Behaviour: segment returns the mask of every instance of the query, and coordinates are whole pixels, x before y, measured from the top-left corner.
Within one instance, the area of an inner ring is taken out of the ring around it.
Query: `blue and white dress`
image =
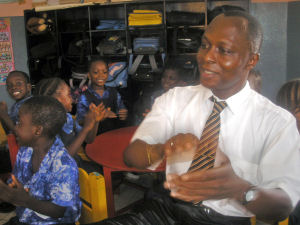
[[[79,216],[80,216],[81,204],[79,197],[80,191],[78,181],[78,168],[73,158],[69,155],[60,138],[56,138],[54,143],[42,161],[39,170],[35,173],[32,172],[32,161],[33,149],[30,147],[21,147],[18,153],[16,162],[13,173],[19,181],[23,184],[24,188],[28,188],[30,195],[39,200],[44,201],[50,201],[55,204],[66,208],[63,218],[52,218],[34,211],[28,208],[21,207],[17,207],[16,212],[17,216],[21,222],[29,224],[40,225],[44,225],[62,223],[73,223],[78,220]]]

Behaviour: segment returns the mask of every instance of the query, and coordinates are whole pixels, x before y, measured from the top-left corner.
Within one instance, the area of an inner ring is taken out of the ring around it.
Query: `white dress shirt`
[[[270,100],[250,89],[248,82],[243,89],[226,100],[228,106],[222,111],[220,116],[221,124],[219,142],[219,149],[227,155],[236,174],[256,186],[268,189],[275,188],[280,188],[286,192],[295,207],[300,195],[300,136],[297,130],[295,118],[290,113],[274,104]],[[172,89],[160,97],[156,99],[151,111],[138,128],[132,140],[140,139],[150,144],[164,143],[173,136],[180,133],[192,133],[200,139],[206,121],[212,111],[213,103],[208,99],[213,95],[211,91],[202,85],[197,86],[179,87]],[[220,200],[207,200],[202,203],[212,208],[223,215],[247,217],[253,216],[251,212],[247,211],[240,203],[232,199],[224,199]],[[187,171],[192,161],[190,161],[181,165],[179,169],[183,174]],[[216,160],[218,162],[218,153]]]

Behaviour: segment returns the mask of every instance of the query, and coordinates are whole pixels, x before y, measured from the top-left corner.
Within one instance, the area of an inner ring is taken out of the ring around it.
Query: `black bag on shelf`
[[[179,25],[177,26],[184,25],[199,25],[204,24],[205,18],[205,14],[203,13],[188,12],[182,11],[172,11],[167,13],[167,24],[173,26]]]
[[[109,36],[104,39],[102,39],[99,43],[96,48],[97,52],[101,55],[118,54],[125,54],[125,47],[124,42],[122,39],[119,35],[111,35],[113,36]]]
[[[199,30],[187,29],[179,29],[175,28],[173,32],[174,32],[172,38],[172,46],[173,54],[176,54],[177,52],[178,51],[182,53],[196,53],[201,43],[201,39],[203,31]]]
[[[154,82],[155,78],[155,73],[149,68],[139,68],[135,73],[131,75],[131,79],[132,79],[138,82]]]
[[[79,40],[78,38],[73,40],[69,43],[67,54],[69,56],[79,56],[83,53],[81,52],[84,51],[84,54],[89,55],[90,51],[89,44],[89,38],[83,38],[85,39],[80,38]]]
[[[62,31],[69,32],[79,32],[88,30],[89,26],[89,20],[86,18],[81,18],[83,19],[72,20],[68,20],[64,22],[63,27],[64,30]]]
[[[34,46],[30,49],[31,56],[34,58],[44,58],[51,55],[56,55],[57,51],[57,46],[55,42],[53,41],[47,41],[42,43],[41,43]]]

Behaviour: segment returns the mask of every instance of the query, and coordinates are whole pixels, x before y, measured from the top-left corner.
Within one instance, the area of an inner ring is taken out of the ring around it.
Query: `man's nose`
[[[211,47],[207,49],[204,54],[204,58],[205,62],[210,62],[208,63],[215,62],[216,59],[215,54],[216,49],[213,47]]]

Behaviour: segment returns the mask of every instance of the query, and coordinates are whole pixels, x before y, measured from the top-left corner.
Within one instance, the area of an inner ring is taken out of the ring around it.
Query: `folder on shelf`
[[[129,13],[128,22],[129,26],[145,26],[154,25],[158,25],[162,24],[162,13],[156,10],[133,10],[133,12],[131,13]]]

